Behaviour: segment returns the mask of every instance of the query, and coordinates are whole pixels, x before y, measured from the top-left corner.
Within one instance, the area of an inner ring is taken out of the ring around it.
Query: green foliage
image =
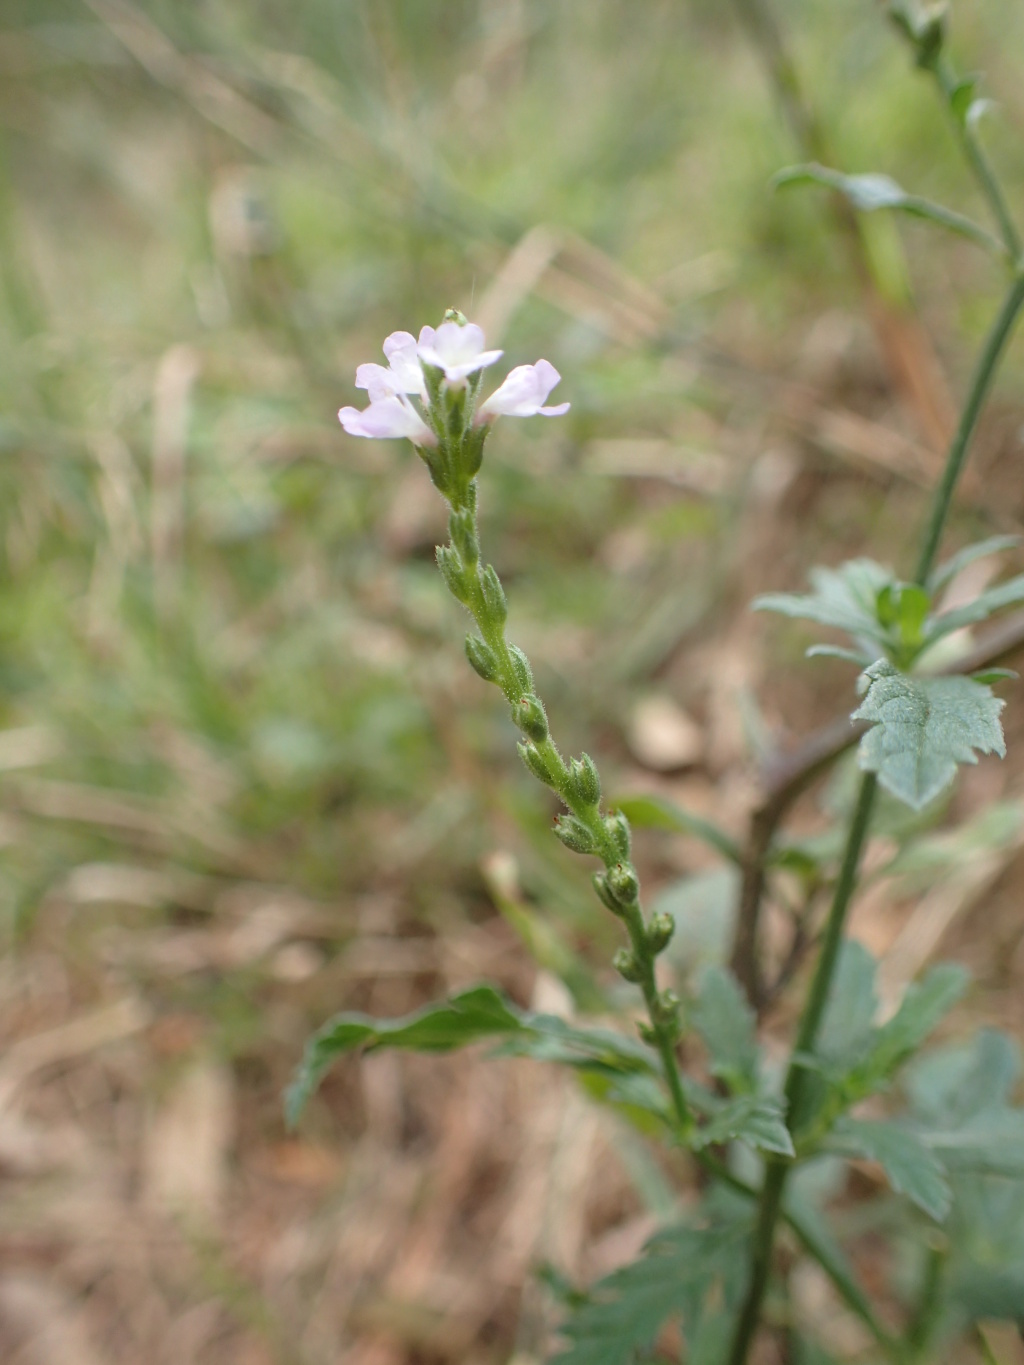
[[[860,742],[859,761],[862,769],[876,773],[883,787],[917,810],[933,799],[954,779],[958,763],[977,763],[976,752],[1006,755],[999,715],[1005,703],[994,697],[989,686],[964,677],[909,678],[887,661],[880,660],[864,671],[864,699],[852,718],[872,722],[872,727]]]
[[[774,177],[775,186],[782,187],[797,185],[816,184],[829,188],[845,197],[854,208],[862,212],[885,210],[897,211],[932,223],[1003,255],[1004,249],[1001,243],[983,228],[962,215],[920,196],[908,193],[888,175],[875,173],[848,175],[815,163],[810,163],[784,169]]]
[[[756,1038],[756,1019],[744,994],[732,974],[722,968],[711,966],[703,975],[693,1016],[693,1024],[709,1049],[712,1074],[722,1079],[733,1092],[756,1088],[759,1051]]]
[[[914,1133],[893,1123],[844,1117],[837,1122],[828,1140],[827,1150],[876,1161],[883,1167],[893,1189],[898,1193],[904,1193],[930,1217],[940,1222],[948,1215],[952,1200],[952,1194],[945,1168],[934,1152]]]
[[[641,1258],[597,1283],[590,1292],[587,1302],[573,1313],[560,1328],[569,1345],[553,1358],[553,1365],[625,1365],[641,1352],[651,1349],[660,1330],[671,1321],[680,1319],[686,1340],[696,1342],[702,1334],[706,1343],[713,1331],[708,1322],[717,1316],[714,1301],[720,1294],[726,1308],[734,1304],[745,1280],[745,1244],[751,1228],[747,1209],[739,1213],[727,1205],[727,1216],[702,1226],[685,1225],[665,1230],[650,1240]]]
[[[709,845],[730,862],[739,863],[742,856],[739,847],[731,837],[713,823],[684,809],[676,803],[662,796],[636,796],[620,799],[617,803],[619,808],[634,827],[660,829],[692,836]]]

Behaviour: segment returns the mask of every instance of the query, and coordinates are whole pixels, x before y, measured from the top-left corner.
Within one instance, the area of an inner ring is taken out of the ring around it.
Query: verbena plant
[[[774,819],[747,854],[706,823],[640,802],[633,811],[701,833],[723,856],[743,865],[745,901],[733,972],[713,966],[685,1000],[658,984],[657,961],[676,929],[671,915],[644,913],[626,814],[604,808],[598,769],[589,754],[567,760],[557,748],[525,654],[506,635],[507,603],[497,572],[481,558],[477,521],[478,478],[487,441],[498,416],[560,415],[569,405],[545,406],[560,376],[546,360],[517,368],[482,402],[483,375],[502,355],[486,349],[482,331],[452,310],[438,328],[392,334],[383,345],[389,365],[361,365],[355,383],[369,393],[367,409],[342,408],[341,423],[354,436],[410,439],[449,506],[449,543],[436,551],[443,581],[476,622],[465,649],[474,671],[501,690],[523,737],[518,749],[526,767],[564,803],[554,831],[570,851],[599,860],[594,892],[626,933],[614,967],[644,998],[640,1038],[525,1011],[485,984],[401,1018],[387,1021],[345,1012],[312,1037],[286,1102],[292,1123],[334,1060],[353,1048],[439,1051],[493,1038],[502,1052],[573,1067],[593,1097],[670,1146],[687,1149],[703,1170],[701,1203],[650,1241],[641,1258],[571,1300],[562,1328],[562,1365],[619,1365],[659,1358],[657,1338],[669,1322],[682,1329],[687,1365],[744,1365],[760,1329],[784,1333],[790,1360],[830,1359],[790,1312],[786,1275],[796,1250],[815,1261],[871,1340],[868,1359],[911,1363],[953,1358],[982,1319],[1024,1323],[1024,1111],[1011,1105],[1018,1072],[1016,1046],[999,1032],[985,1031],[970,1046],[917,1053],[966,986],[965,971],[953,964],[935,966],[907,989],[895,1013],[879,1024],[872,957],[843,934],[880,788],[917,812],[953,781],[958,765],[1004,749],[995,671],[937,672],[940,641],[1024,599],[1024,574],[947,611],[939,605],[944,589],[969,561],[1008,547],[1013,538],[987,539],[938,564],[942,534],[982,407],[1024,301],[1023,244],[975,127],[984,108],[973,78],[957,79],[946,55],[944,15],[919,11],[907,1],[889,7],[919,66],[933,77],[994,219],[995,233],[878,175],[849,176],[814,163],[785,171],[780,183],[817,182],[846,197],[858,211],[897,210],[934,222],[992,251],[1008,274],[1007,293],[982,347],[909,579],[867,559],[813,572],[811,594],[762,596],[754,605],[841,631],[847,640],[810,649],[857,664],[859,785],[838,859],[801,850],[803,871],[832,896],[787,1065],[781,1076],[763,1064],[755,1008],[764,998],[756,916],[768,871],[788,853]],[[824,1215],[829,1170],[850,1159],[878,1163],[898,1200],[880,1221],[911,1267],[891,1296],[904,1300],[900,1318],[875,1307]],[[684,1030],[695,1030],[707,1049],[713,1086],[682,1073],[676,1047]],[[887,1119],[865,1104],[903,1072],[905,1107]],[[845,747],[839,742],[803,772],[817,773]]]

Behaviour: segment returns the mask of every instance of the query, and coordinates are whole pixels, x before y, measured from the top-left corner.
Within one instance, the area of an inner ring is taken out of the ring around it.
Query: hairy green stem
[[[914,580],[923,586],[932,571],[957,482],[962,472],[981,410],[988,395],[1000,361],[1024,303],[1024,269],[1016,277],[986,338],[973,379],[950,449],[941,481],[936,493]]]
[[[684,1135],[694,1127],[694,1119],[686,1099],[675,1052],[677,1004],[671,996],[658,990],[655,961],[660,948],[652,936],[639,899],[639,881],[634,866],[609,828],[599,802],[581,799],[569,766],[548,733],[545,722],[543,735],[530,738],[530,745],[537,755],[548,785],[555,791],[573,817],[589,833],[590,845],[585,849],[600,858],[611,881],[617,877],[631,889],[609,896],[611,906],[626,928],[630,946],[620,971],[640,988],[650,1020],[643,1036],[659,1055],[677,1124]],[[481,636],[497,662],[497,675],[493,678],[513,708],[513,716],[532,697],[524,687],[505,634],[504,614],[495,615],[484,586],[484,575],[478,558],[464,566],[466,594],[461,598],[479,628]],[[479,543],[476,489],[474,481],[455,479],[446,495],[454,513],[470,518],[473,544]]]

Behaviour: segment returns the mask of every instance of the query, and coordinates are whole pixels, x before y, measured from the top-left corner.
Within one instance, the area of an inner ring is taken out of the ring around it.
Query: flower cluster
[[[545,407],[548,396],[561,379],[555,367],[545,360],[513,368],[499,387],[481,405],[475,406],[484,370],[502,358],[502,350],[486,350],[483,329],[456,316],[444,320],[438,328],[423,326],[417,340],[410,332],[391,333],[382,346],[388,366],[371,363],[359,365],[355,385],[367,391],[370,403],[363,411],[347,405],[338,412],[341,423],[348,434],[373,438],[408,438],[416,447],[433,449],[444,434],[444,409],[454,400],[469,398],[471,425],[481,428],[499,416],[558,416],[568,411],[569,403]]]

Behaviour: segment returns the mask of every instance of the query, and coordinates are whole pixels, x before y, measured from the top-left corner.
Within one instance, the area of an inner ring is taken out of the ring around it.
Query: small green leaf
[[[989,249],[1004,253],[1003,245],[985,229],[959,213],[919,196],[908,193],[892,178],[884,174],[873,173],[848,175],[813,162],[784,169],[775,176],[773,182],[776,187],[806,184],[818,184],[829,188],[844,196],[855,209],[862,212],[885,210],[898,211],[933,223]]]
[[[695,1150],[736,1140],[745,1142],[756,1149],[790,1157],[795,1155],[792,1139],[786,1126],[783,1109],[778,1100],[767,1096],[739,1095],[723,1106],[691,1136],[689,1145]]]
[[[820,644],[809,647],[806,651],[805,657],[809,658],[820,657],[829,657],[856,664],[861,668],[872,662],[872,654],[864,652],[833,645]]]
[[[984,1265],[968,1262],[960,1267],[952,1279],[948,1293],[949,1298],[963,1307],[972,1323],[984,1320],[1014,1322],[1020,1325],[1024,1320],[1024,1264],[1014,1266]]]
[[[742,853],[736,842],[716,825],[684,809],[666,798],[654,796],[637,796],[617,800],[615,804],[634,827],[661,829],[693,836],[708,844],[729,861],[739,864],[742,860]]]
[[[697,1005],[693,1015],[693,1023],[710,1050],[712,1073],[724,1080],[732,1091],[748,1091],[756,1086],[759,1051],[756,1038],[756,1019],[747,999],[734,976],[723,967],[712,966],[705,971],[701,980]]]
[[[356,1048],[397,1047],[420,1051],[446,1051],[469,1044],[489,1036],[518,1033],[524,1026],[524,1015],[490,987],[481,985],[397,1019],[376,1019],[361,1013],[336,1014],[307,1041],[302,1061],[286,1094],[286,1114],[289,1124],[294,1124],[305,1105],[330,1067],[339,1056]]]
[[[1024,1178],[1024,1110],[1007,1108],[985,1112],[956,1130],[925,1131],[921,1137],[930,1150],[939,1156],[949,1171],[999,1176],[1020,1180]]]
[[[907,1196],[931,1217],[941,1222],[948,1215],[952,1200],[952,1195],[944,1167],[939,1159],[914,1133],[890,1123],[840,1118],[830,1136],[827,1145],[830,1150],[874,1160],[881,1164],[894,1190]]]
[[[877,605],[880,592],[893,582],[893,573],[872,560],[860,559],[847,562],[837,568],[816,567],[808,574],[814,592],[807,594],[768,594],[755,598],[751,609],[773,611],[794,618],[805,619],[846,632],[874,658],[882,652],[885,633],[877,617]]]
[[[954,116],[962,126],[966,126],[968,116],[971,106],[974,102],[979,78],[975,75],[968,75],[957,80],[949,94],[949,106]]]
[[[1024,602],[1024,573],[982,593],[972,602],[939,615],[930,622],[925,639],[929,645],[946,635],[960,628],[986,620],[999,610]]]
[[[886,660],[878,660],[861,675],[866,695],[851,719],[873,723],[859,743],[860,768],[877,773],[882,786],[916,810],[922,808],[953,780],[958,763],[977,763],[976,752],[1006,754],[999,716],[1004,704],[988,688],[965,677],[907,677]]]
[[[1020,535],[997,535],[966,547],[938,566],[928,578],[927,587],[933,597],[950,582],[965,568],[976,560],[1014,548],[1021,543]]]
[[[969,983],[969,974],[960,964],[941,963],[931,967],[922,980],[909,986],[897,1011],[888,1022],[874,1032],[870,1050],[855,1072],[862,1088],[865,1084],[871,1089],[894,1074],[930,1034],[946,1014],[962,997]]]
[[[848,939],[843,942],[821,1026],[816,1054],[841,1065],[864,1055],[873,1034],[873,1022],[879,1006],[874,986],[877,964],[871,953],[856,940]]]

